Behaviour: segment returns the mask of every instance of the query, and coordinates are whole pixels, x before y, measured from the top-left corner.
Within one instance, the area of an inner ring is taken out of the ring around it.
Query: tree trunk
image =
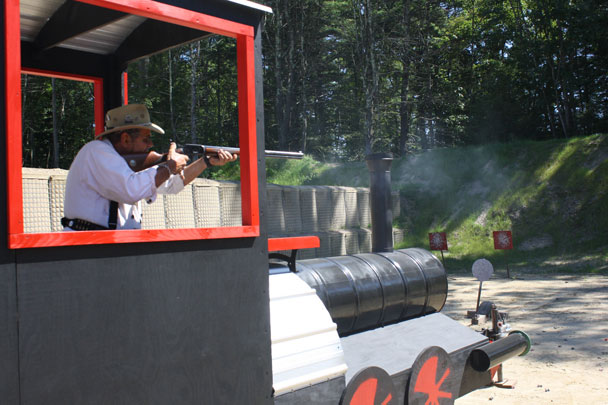
[[[365,96],[364,142],[365,154],[372,153],[375,137],[376,104],[377,98],[379,77],[377,63],[377,57],[375,49],[375,44],[374,20],[371,0],[364,0],[362,4],[357,0],[354,5],[354,12],[359,20],[359,27],[361,34],[357,45],[358,49],[358,53],[362,58],[363,67],[361,75],[361,80]]]
[[[302,78],[301,85],[301,115],[302,123],[300,145],[300,150],[305,152],[306,150],[307,135],[308,129],[308,111],[306,78],[308,77],[308,62],[306,57],[304,35],[305,29],[303,16],[300,19],[300,37],[299,35],[300,43],[299,50],[301,57],[301,66],[300,77]],[[301,15],[304,15],[304,7],[302,2],[302,10]]]
[[[169,86],[169,102],[170,118],[171,132],[171,136],[176,138],[177,141],[181,141],[177,139],[176,122],[174,113],[173,94],[173,80],[172,57],[172,53],[170,49],[168,52],[168,64]]]
[[[57,118],[56,105],[56,91],[55,78],[51,78],[52,92],[52,109],[53,131],[53,166],[51,167],[58,168],[59,166],[59,153],[58,130]]]
[[[407,142],[409,135],[410,118],[411,110],[408,100],[410,75],[410,37],[409,33],[410,19],[410,10],[411,4],[410,0],[403,0],[403,5],[402,24],[403,34],[400,59],[402,66],[400,103],[399,108],[400,122],[399,153],[402,157],[406,154]]]
[[[200,40],[195,44],[191,44],[190,48],[191,52],[190,51],[191,60],[190,58],[191,66],[191,94],[190,117],[190,137],[192,143],[197,143],[196,113],[197,97],[196,87],[197,85],[197,72],[198,60],[200,53]]]
[[[278,135],[279,149],[281,149],[285,142],[285,138],[284,123],[285,119],[283,82],[282,61],[282,43],[281,36],[283,24],[283,18],[280,0],[277,0],[275,13],[276,23],[276,28],[274,38],[274,57],[275,89],[275,116],[278,129]]]

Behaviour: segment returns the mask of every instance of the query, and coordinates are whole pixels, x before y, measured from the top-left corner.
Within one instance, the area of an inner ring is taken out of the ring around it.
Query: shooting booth
[[[5,0],[0,10],[2,30],[0,137],[5,148],[5,163],[0,170],[1,205],[4,218],[0,223],[0,400],[2,404],[64,404],[271,403],[272,385],[268,296],[268,244],[265,227],[264,174],[264,142],[261,58],[261,32],[264,15],[272,11],[267,7],[247,0],[82,0]],[[103,132],[104,112],[126,102],[123,74],[129,62],[212,35],[235,38],[237,52],[239,145],[241,149],[240,222],[224,227],[209,226],[119,231],[29,232],[23,227],[28,215],[22,171],[22,73],[93,82],[95,133]]]

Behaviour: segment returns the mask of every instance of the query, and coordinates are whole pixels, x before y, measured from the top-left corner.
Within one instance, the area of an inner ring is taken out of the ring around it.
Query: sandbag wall
[[[297,275],[313,288],[328,310],[341,336],[440,311],[444,305],[447,297],[447,275],[440,261],[428,251],[416,247],[389,252],[360,254],[297,261]]]
[[[363,188],[319,186],[281,186],[268,184],[266,189],[268,201],[267,219],[270,237],[314,235],[319,237],[321,246],[316,249],[306,249],[298,251],[298,259],[303,259],[371,252],[371,242],[369,189]],[[239,182],[217,181],[198,178],[177,195],[159,195],[153,204],[143,203],[142,229],[150,229],[237,226],[242,225],[240,186]],[[26,233],[55,232],[63,230],[60,220],[63,215],[63,197],[68,170],[56,169],[39,169],[23,168],[24,229]],[[398,193],[393,193],[393,215],[398,217],[400,210]],[[395,228],[393,232],[394,245],[403,240],[403,231]]]

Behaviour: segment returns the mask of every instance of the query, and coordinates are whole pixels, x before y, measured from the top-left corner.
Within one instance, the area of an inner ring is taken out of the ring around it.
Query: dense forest
[[[463,0],[459,1],[395,0],[378,1],[364,0],[271,0],[264,2],[275,11],[267,17],[263,36],[266,145],[267,149],[300,150],[322,161],[354,161],[373,151],[390,151],[400,156],[426,149],[527,139],[538,140],[586,135],[608,131],[608,3],[600,0]],[[230,38],[212,37],[135,62],[128,67],[129,101],[147,103],[153,117],[174,140],[235,146],[237,141],[236,43]],[[93,136],[93,93],[91,84],[23,75],[24,166],[67,168],[78,148]],[[167,138],[155,141],[161,149],[167,142]]]

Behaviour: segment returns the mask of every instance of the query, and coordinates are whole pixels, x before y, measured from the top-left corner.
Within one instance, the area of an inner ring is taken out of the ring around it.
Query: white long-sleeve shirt
[[[135,173],[107,139],[90,141],[79,151],[70,168],[67,178],[64,201],[64,216],[71,219],[82,219],[103,226],[108,227],[109,209],[111,200],[118,202],[117,229],[141,229],[141,200],[151,203],[155,201],[157,193],[164,194],[176,194],[184,188],[183,179],[179,176],[173,175],[157,188],[155,184],[155,178],[158,166],[155,166]]]

